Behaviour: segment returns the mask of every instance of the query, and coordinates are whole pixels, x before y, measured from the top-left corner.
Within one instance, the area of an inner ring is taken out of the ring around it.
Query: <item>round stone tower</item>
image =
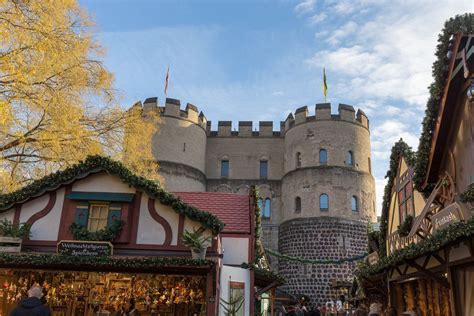
[[[315,116],[308,116],[307,106],[296,110],[294,118],[291,113],[285,122],[285,156],[284,175],[282,179],[282,210],[279,232],[279,251],[284,254],[315,260],[336,260],[366,253],[367,241],[367,220],[376,221],[374,179],[371,174],[370,147],[370,136],[367,117],[360,109],[356,115],[353,107],[341,104],[337,115],[331,115],[330,104],[317,104]],[[279,260],[279,272],[287,278],[286,290],[291,293],[305,294],[321,303],[335,298],[330,286],[333,281],[351,281],[354,263],[311,265],[297,264],[287,261]]]
[[[158,107],[158,99],[155,97],[146,99],[143,105],[144,111],[159,111],[161,122],[159,126],[159,131],[154,137],[152,142],[153,146],[153,152],[159,164],[159,171],[164,179],[164,185],[167,191],[206,191],[205,163],[206,151],[206,129],[207,121],[203,114],[198,112],[197,107],[189,103],[184,111],[180,109],[180,100],[167,98],[164,107]]]

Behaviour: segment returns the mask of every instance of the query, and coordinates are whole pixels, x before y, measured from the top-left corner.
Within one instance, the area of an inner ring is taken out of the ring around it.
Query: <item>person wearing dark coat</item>
[[[10,314],[10,316],[51,316],[50,311],[47,307],[43,305],[41,299],[43,295],[43,290],[41,286],[32,286],[28,292],[28,298],[23,299],[19,302],[17,306]]]

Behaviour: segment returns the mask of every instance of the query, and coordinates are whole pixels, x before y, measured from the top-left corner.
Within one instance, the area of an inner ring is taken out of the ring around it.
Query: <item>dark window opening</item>
[[[263,179],[267,179],[268,177],[268,161],[266,160],[261,160],[260,163],[260,178]]]
[[[357,212],[358,210],[358,202],[356,196],[352,196],[351,199],[351,207],[352,211]]]
[[[294,212],[297,213],[301,213],[301,199],[300,197],[296,197],[295,200],[295,208]]]
[[[227,160],[222,160],[221,163],[221,177],[223,178],[227,178],[229,175],[229,161]]]

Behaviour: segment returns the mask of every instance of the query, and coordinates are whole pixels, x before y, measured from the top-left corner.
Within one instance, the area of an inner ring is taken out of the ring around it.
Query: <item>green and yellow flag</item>
[[[325,102],[326,102],[327,90],[327,84],[326,79],[325,66],[323,69],[323,93],[325,98]]]

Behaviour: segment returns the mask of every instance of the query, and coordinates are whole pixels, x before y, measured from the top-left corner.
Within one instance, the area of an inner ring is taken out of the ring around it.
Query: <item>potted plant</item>
[[[195,230],[193,227],[193,232],[190,232],[187,230],[184,231],[182,241],[185,246],[191,248],[192,256],[193,259],[205,259],[206,253],[207,248],[213,236],[203,236],[201,229]]]
[[[22,240],[30,237],[30,233],[31,225],[26,223],[22,223],[18,225],[14,225],[11,221],[7,219],[3,219],[0,223],[0,252],[20,252],[21,248]]]

